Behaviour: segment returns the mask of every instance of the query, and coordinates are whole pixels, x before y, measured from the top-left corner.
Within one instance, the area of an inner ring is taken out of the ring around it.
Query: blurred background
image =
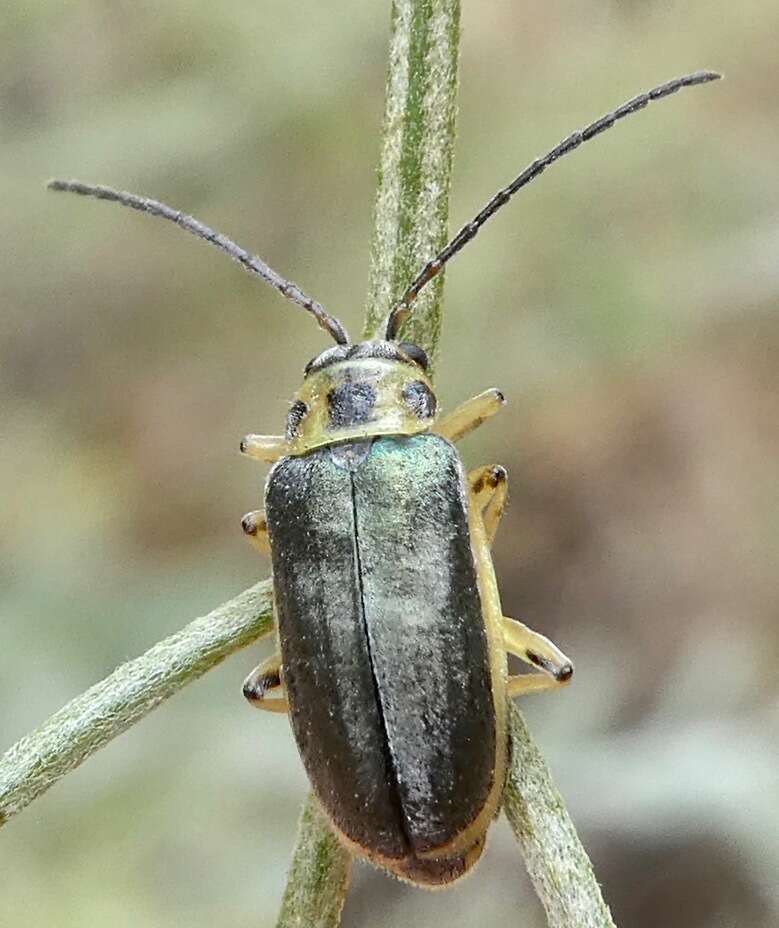
[[[464,0],[459,128],[450,217],[457,227],[523,165],[577,127],[652,84],[700,67],[721,69],[728,79],[659,104],[578,152],[526,191],[450,266],[437,383],[445,407],[494,384],[510,398],[506,412],[461,445],[467,466],[501,462],[510,470],[511,501],[494,552],[506,610],[552,637],[577,663],[573,688],[524,701],[524,708],[588,849],[619,926],[635,928],[768,928],[779,920],[779,675],[779,480],[779,57],[779,6],[763,1]],[[161,198],[194,214],[259,253],[358,331],[366,288],[389,19],[387,2],[267,2],[6,0],[0,15],[0,350],[1,517],[0,748],[6,747],[112,668],[269,573],[240,532],[240,515],[259,505],[264,473],[236,454],[243,433],[279,431],[305,362],[327,344],[308,317],[215,252],[167,225],[109,205],[44,192],[51,175],[103,182]],[[251,711],[239,694],[243,677],[271,647],[265,643],[236,655],[106,748],[1,831],[1,926],[271,926],[277,911],[306,784],[286,720]],[[475,875],[446,894],[426,895],[358,864],[344,916],[345,927],[500,924],[540,928],[545,920],[503,821]]]

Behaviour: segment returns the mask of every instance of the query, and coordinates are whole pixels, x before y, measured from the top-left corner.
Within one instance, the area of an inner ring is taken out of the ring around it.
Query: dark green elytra
[[[292,725],[309,778],[327,814],[342,833],[369,854],[397,860],[432,850],[456,838],[482,810],[493,782],[496,732],[488,647],[469,536],[465,487],[461,464],[453,447],[442,437],[426,434],[412,437],[391,437],[319,449],[305,456],[282,459],[271,471],[266,490],[266,510],[271,540],[281,654]]]

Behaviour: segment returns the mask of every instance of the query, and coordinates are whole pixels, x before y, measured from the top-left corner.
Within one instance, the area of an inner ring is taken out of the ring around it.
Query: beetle
[[[247,435],[240,447],[246,456],[272,465],[265,486],[265,508],[245,515],[242,529],[258,549],[271,555],[278,650],[245,679],[244,694],[255,707],[288,714],[313,790],[336,833],[350,850],[402,879],[426,888],[447,885],[465,874],[481,856],[489,826],[499,809],[508,766],[507,697],[561,687],[572,678],[573,663],[547,638],[503,614],[490,550],[507,498],[507,474],[501,466],[482,466],[466,473],[453,444],[501,410],[503,394],[492,388],[441,416],[423,348],[400,339],[400,330],[421,290],[503,204],[553,162],[652,101],[720,76],[705,70],[672,80],[636,97],[567,138],[501,189],[415,277],[388,316],[384,337],[352,344],[341,321],[255,256],[197,220],[158,201],[77,181],[51,181],[49,187],[113,201],[169,220],[214,245],[310,313],[336,343],[309,362],[288,414],[284,436]],[[507,654],[516,655],[538,671],[522,675],[508,674]]]

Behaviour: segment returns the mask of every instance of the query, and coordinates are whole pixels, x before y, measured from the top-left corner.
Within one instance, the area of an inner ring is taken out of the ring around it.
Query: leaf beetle
[[[420,291],[503,204],[553,162],[652,101],[720,76],[703,70],[672,80],[636,97],[567,138],[501,189],[418,274],[389,314],[383,338],[352,344],[343,325],[320,305],[254,255],[197,220],[158,201],[77,181],[51,181],[49,187],[113,201],[168,220],[214,245],[311,314],[336,343],[309,362],[288,414],[284,436],[248,435],[240,444],[244,455],[273,465],[265,485],[265,508],[245,515],[242,529],[259,550],[271,553],[278,651],[250,674],[244,684],[244,695],[259,708],[288,714],[313,790],[336,833],[351,850],[402,879],[424,887],[446,886],[466,873],[480,857],[490,823],[499,810],[508,762],[507,697],[564,686],[572,678],[573,664],[550,640],[503,614],[490,550],[507,497],[507,474],[501,466],[483,466],[466,473],[453,444],[500,410],[505,399],[493,388],[441,416],[423,348],[400,340],[400,330]],[[508,675],[507,653],[537,668],[536,674]]]

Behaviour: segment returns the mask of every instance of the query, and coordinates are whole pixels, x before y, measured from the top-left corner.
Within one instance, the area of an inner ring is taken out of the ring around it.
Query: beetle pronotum
[[[680,77],[636,97],[567,138],[501,189],[415,277],[389,314],[384,338],[352,344],[343,325],[321,306],[255,256],[193,218],[159,202],[101,186],[54,180],[49,187],[109,200],[170,220],[214,245],[310,313],[336,343],[306,365],[303,384],[291,404],[284,436],[248,435],[240,445],[247,457],[273,464],[265,487],[265,510],[247,513],[241,525],[258,550],[271,553],[278,651],[248,676],[243,693],[257,707],[288,714],[312,787],[337,834],[350,849],[401,878],[422,886],[442,886],[464,875],[481,855],[489,825],[499,809],[507,766],[506,698],[563,686],[572,678],[573,664],[550,640],[503,614],[489,551],[507,498],[507,475],[501,466],[480,467],[466,474],[453,444],[497,412],[505,402],[499,390],[488,390],[441,417],[422,348],[399,340],[399,332],[421,290],[503,204],[553,162],[651,102],[683,88],[718,79],[717,73],[703,71]],[[515,655],[541,672],[509,676],[506,654]]]

